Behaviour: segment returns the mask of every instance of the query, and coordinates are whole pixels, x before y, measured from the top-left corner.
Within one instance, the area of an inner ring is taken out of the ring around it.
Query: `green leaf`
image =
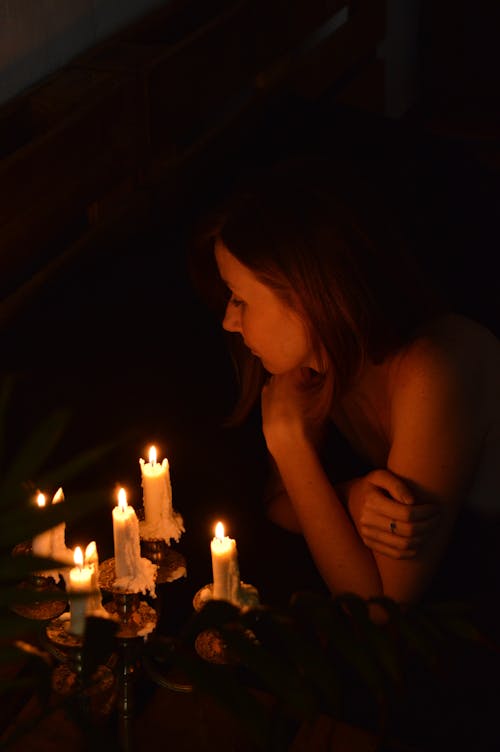
[[[337,668],[333,662],[325,660],[325,654],[320,645],[317,635],[313,634],[304,634],[296,622],[285,618],[279,613],[269,612],[267,616],[267,632],[272,627],[274,633],[273,638],[274,645],[278,641],[287,662],[294,667],[303,682],[307,682],[311,692],[320,697],[325,710],[335,716],[339,716],[342,693],[340,677]],[[255,629],[255,625],[259,620],[259,615],[258,609],[256,614],[250,611],[243,615],[242,620],[251,629]],[[256,632],[261,640],[265,640],[257,627]]]
[[[65,410],[57,410],[38,426],[18,452],[11,465],[5,474],[0,487],[0,502],[2,506],[13,505],[17,502],[22,492],[22,483],[33,479],[43,466],[61,437],[69,419],[69,413]]]
[[[62,503],[40,508],[26,505],[20,508],[12,509],[3,514],[0,530],[0,548],[11,549],[21,542],[32,539],[34,535],[44,531],[63,521],[69,524],[80,519],[99,507],[110,505],[109,493],[99,490],[74,494]]]

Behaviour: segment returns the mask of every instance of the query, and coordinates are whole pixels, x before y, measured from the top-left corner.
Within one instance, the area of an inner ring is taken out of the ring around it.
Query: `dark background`
[[[395,218],[403,227],[420,260],[453,307],[500,331],[499,286],[496,270],[500,152],[498,53],[494,51],[495,13],[475,12],[469,35],[464,34],[469,20],[465,5],[456,8],[453,22],[441,4],[439,11],[424,2],[419,24],[418,95],[412,107],[399,118],[339,104],[334,89],[312,102],[284,93],[271,100],[257,128],[228,153],[222,162],[201,173],[175,217],[164,218],[161,209],[119,249],[89,258],[80,258],[45,285],[0,334],[3,372],[15,375],[15,387],[9,411],[7,461],[37,423],[58,407],[69,407],[73,418],[52,460],[54,465],[106,439],[119,439],[116,449],[85,478],[64,489],[68,497],[83,484],[109,489],[109,507],[67,530],[70,546],[96,538],[102,559],[112,555],[111,511],[116,484],[126,485],[132,505],[141,505],[139,459],[153,442],[170,462],[175,507],[184,517],[187,531],[177,547],[187,555],[190,593],[211,578],[209,543],[216,519],[225,520],[228,534],[237,538],[242,578],[258,586],[265,599],[282,599],[290,591],[311,582],[308,558],[298,543],[271,530],[262,520],[261,492],[265,454],[257,414],[244,428],[227,430],[222,426],[236,392],[222,331],[196,295],[187,273],[186,254],[194,224],[244,169],[302,153],[313,153],[352,161],[387,199]],[[297,567],[281,575],[281,560],[288,557],[282,546],[298,551]]]

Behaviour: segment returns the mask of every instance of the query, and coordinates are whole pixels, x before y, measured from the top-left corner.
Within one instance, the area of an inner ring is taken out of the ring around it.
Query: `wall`
[[[156,7],[168,4],[169,0],[0,0],[0,105],[30,85],[67,63],[72,57],[93,45],[128,23]]]

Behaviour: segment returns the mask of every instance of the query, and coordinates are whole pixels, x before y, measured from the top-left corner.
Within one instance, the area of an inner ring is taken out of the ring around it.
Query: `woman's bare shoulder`
[[[434,399],[447,403],[451,408],[459,406],[465,410],[476,425],[488,431],[492,423],[500,423],[500,341],[484,326],[466,317],[457,315],[448,315],[434,321],[400,353],[393,370],[392,383],[393,406],[404,405],[404,409],[409,408],[407,399],[415,401],[420,394],[423,399]]]
[[[500,340],[488,329],[476,321],[460,315],[451,314],[435,320],[407,346],[398,361],[397,378],[402,379],[428,374],[434,377],[440,373],[445,377],[452,378],[465,386],[468,384],[472,386],[496,384],[496,392],[500,393]]]

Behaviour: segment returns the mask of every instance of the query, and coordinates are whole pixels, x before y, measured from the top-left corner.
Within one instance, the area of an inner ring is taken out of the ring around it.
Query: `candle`
[[[211,542],[211,551],[213,575],[213,598],[226,600],[237,605],[239,604],[240,578],[237,554],[236,541],[224,535],[224,527],[222,523],[218,522],[215,528],[215,536]]]
[[[117,579],[135,577],[140,567],[140,544],[138,520],[134,509],[127,502],[125,489],[121,488],[118,493],[118,504],[113,510],[113,528],[115,563],[115,573]]]
[[[66,526],[64,522],[62,522],[52,528],[51,554],[52,558],[62,561],[68,561],[68,549],[65,542],[65,532]],[[59,488],[53,497],[52,504],[57,504],[64,501],[64,494],[62,488]]]
[[[70,623],[70,631],[75,634],[80,636],[84,634],[86,616],[89,610],[90,602],[90,597],[71,598],[71,593],[76,593],[81,594],[90,593],[92,589],[92,568],[83,565],[83,556],[82,549],[77,546],[74,551],[74,559],[75,567],[70,570],[69,577]]]
[[[32,540],[32,550],[34,555],[48,558],[52,558],[70,565],[73,561],[73,552],[67,548],[65,541],[65,523],[62,522],[38,535]],[[59,488],[52,500],[51,504],[57,504],[64,500],[63,488]],[[46,497],[43,493],[39,493],[37,497],[37,503],[40,508],[46,507]],[[60,573],[56,570],[46,571],[46,576],[52,576],[56,579]]]
[[[32,542],[32,551],[34,555],[46,558],[50,558],[52,554],[52,530],[49,529],[35,536]],[[36,502],[39,508],[44,508],[46,505],[46,498],[43,493],[39,493],[37,497]]]
[[[172,492],[168,459],[164,458],[161,463],[157,462],[157,452],[155,447],[151,446],[149,453],[149,462],[145,462],[141,457],[139,461],[141,469],[144,509],[144,520],[140,526],[142,537],[146,539],[162,539],[168,542],[172,539],[178,541],[184,529],[182,517],[172,509]]]
[[[84,564],[91,569],[91,587],[92,591],[95,591],[91,596],[89,600],[88,613],[100,612],[102,608],[102,598],[99,587],[99,562],[96,542],[93,541],[86,546]]]

